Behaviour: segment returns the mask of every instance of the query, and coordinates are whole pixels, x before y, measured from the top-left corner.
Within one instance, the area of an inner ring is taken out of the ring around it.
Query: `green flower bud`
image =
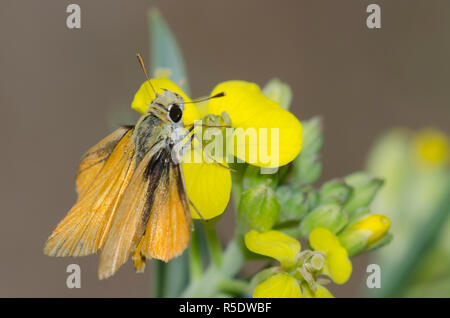
[[[305,154],[301,153],[294,162],[294,174],[295,178],[294,180],[295,184],[299,185],[303,185],[312,184],[318,180],[322,172],[322,163],[317,159],[320,158],[316,155],[309,156]]]
[[[313,118],[309,120],[302,122],[303,128],[303,144],[301,154],[294,160],[294,183],[301,185],[312,184],[320,177],[322,170],[322,163],[320,162],[318,153],[322,145],[323,141],[321,122],[318,118]]]
[[[243,231],[254,230],[262,232],[270,230],[275,224],[280,213],[280,205],[277,199],[274,191],[266,182],[250,188],[246,190],[242,193],[238,210],[238,220]]]
[[[290,87],[288,84],[281,82],[278,78],[274,78],[267,83],[262,90],[262,93],[270,99],[280,104],[283,109],[289,110],[291,104],[292,98],[292,92]]]
[[[360,253],[366,249],[368,239],[368,235],[363,232],[359,231],[352,231],[348,232],[346,231],[338,235],[339,240],[341,244],[347,251],[350,257],[351,257]]]
[[[300,225],[300,232],[302,237],[308,237],[311,231],[318,227],[322,227],[330,230],[331,232],[336,233],[340,231],[347,223],[348,219],[347,215],[343,208],[338,205],[334,204],[329,204],[320,206],[307,215],[303,220]]]
[[[317,154],[321,148],[323,143],[322,123],[320,118],[314,117],[306,121],[302,121],[303,133],[303,139],[302,154],[306,153],[309,154]]]
[[[327,182],[321,187],[320,191],[320,195],[321,203],[329,203],[336,202],[341,204],[345,203],[348,199],[353,189],[342,181],[338,180],[333,180],[328,182]]]
[[[243,191],[249,188],[254,187],[262,183],[269,184],[272,189],[276,188],[278,180],[278,173],[274,174],[261,174],[261,167],[254,166],[252,165],[248,165],[245,170],[242,181]]]
[[[364,172],[356,172],[349,175],[344,178],[346,183],[354,189],[344,206],[347,212],[351,215],[359,208],[368,206],[372,201],[375,195],[382,185],[383,185],[384,181],[373,177],[369,174]]]
[[[371,209],[368,207],[363,207],[356,209],[349,217],[349,221],[347,225],[347,227],[352,225],[356,221],[371,213]]]
[[[281,213],[278,219],[278,223],[293,221],[299,221],[310,211],[317,205],[318,201],[318,193],[311,187],[293,188],[289,186],[281,186],[276,189],[276,194],[281,207]]]

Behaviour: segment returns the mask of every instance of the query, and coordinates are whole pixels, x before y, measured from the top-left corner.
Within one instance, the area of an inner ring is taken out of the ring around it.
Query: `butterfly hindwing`
[[[161,158],[161,154],[164,149],[163,144],[159,143],[154,145],[142,159],[139,164],[130,182],[120,203],[109,235],[106,242],[100,258],[99,275],[100,279],[106,278],[112,275],[117,271],[119,267],[127,261],[130,254],[136,247],[145,231],[145,227],[152,204],[155,193],[155,188],[159,185],[159,180],[164,169],[164,162]]]
[[[141,253],[148,258],[155,258],[166,262],[182,253],[189,243],[191,226],[191,219],[188,201],[182,177],[182,173],[180,165],[171,163],[170,166],[161,177],[160,184],[156,190],[156,194],[146,227],[145,235],[139,245]]]
[[[113,275],[121,265],[125,263],[131,252],[137,271],[143,271],[145,264],[145,258],[156,258],[166,261],[178,255],[187,247],[189,240],[191,223],[189,207],[181,172],[180,166],[172,161],[170,150],[166,146],[148,152],[139,165],[127,190],[121,202],[110,233],[100,259],[99,276],[102,279]]]

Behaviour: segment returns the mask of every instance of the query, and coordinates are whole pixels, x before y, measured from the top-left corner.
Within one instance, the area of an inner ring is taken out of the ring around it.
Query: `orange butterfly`
[[[45,255],[61,257],[89,255],[102,250],[98,274],[100,279],[110,277],[126,262],[131,254],[137,272],[144,270],[146,258],[156,258],[166,262],[182,253],[189,243],[192,222],[182,169],[179,158],[174,157],[173,152],[176,142],[173,133],[175,129],[184,127],[182,120],[185,102],[179,94],[166,90],[161,94],[157,94],[149,106],[148,113],[142,116],[135,126],[126,126],[118,129],[94,146],[82,157],[76,180],[78,200],[66,216],[58,225],[49,238],[44,249]],[[139,61],[148,79],[142,59],[138,54]]]

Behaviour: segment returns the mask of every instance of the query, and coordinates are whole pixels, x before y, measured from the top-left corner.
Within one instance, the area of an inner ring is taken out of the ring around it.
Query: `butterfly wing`
[[[146,154],[140,162],[130,182],[120,203],[109,234],[100,258],[99,275],[100,279],[106,278],[114,274],[122,264],[126,262],[129,256],[130,252],[134,249],[144,233],[146,224],[153,202],[156,192],[155,192],[164,169],[164,161],[161,159],[163,150],[163,145],[158,143]]]
[[[123,137],[132,127],[130,126],[123,126],[106,137],[97,144],[89,149],[81,158],[76,179],[76,188],[78,195],[81,195],[88,187],[103,167],[112,152],[118,143]]]
[[[189,241],[191,224],[190,213],[180,166],[172,161],[170,150],[164,146],[154,152],[149,152],[140,163],[121,203],[100,259],[99,274],[100,279],[106,278],[114,274],[122,264],[126,262],[131,252],[137,271],[143,271],[145,264],[145,258],[155,258],[167,261],[181,253],[187,246]]]
[[[82,158],[77,179],[78,200],[66,216],[58,225],[49,238],[44,249],[44,253],[51,256],[83,256],[97,252],[103,245],[110,228],[115,212],[135,169],[135,145],[133,139],[133,128],[120,128],[88,151],[86,155]]]
[[[155,198],[146,227],[145,235],[139,245],[140,252],[148,258],[155,258],[166,262],[182,253],[189,243],[191,226],[191,217],[181,169],[180,165],[174,164],[170,164],[167,172],[163,174],[160,181],[160,185],[157,190]]]

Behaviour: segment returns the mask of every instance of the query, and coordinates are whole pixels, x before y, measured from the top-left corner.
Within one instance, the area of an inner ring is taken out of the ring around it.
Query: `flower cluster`
[[[320,177],[321,165],[319,153],[323,140],[320,120],[314,118],[303,122],[303,149],[299,156],[287,167],[282,167],[275,175],[261,175],[254,166],[246,166],[241,182],[243,190],[238,209],[238,219],[241,233],[245,236],[245,244],[255,258],[257,254],[278,260],[279,266],[266,268],[255,275],[250,286],[254,297],[330,297],[333,295],[323,286],[331,279],[332,283],[343,284],[349,279],[352,269],[350,257],[376,249],[390,242],[392,236],[388,231],[390,227],[390,219],[384,215],[372,213],[369,206],[384,182],[364,172],[356,172],[342,178],[328,181],[318,188],[312,185]],[[299,239],[306,239],[309,245],[307,249],[301,250]]]
[[[383,182],[363,172],[354,173],[343,178],[326,182],[318,189],[312,185],[320,176],[322,168],[319,152],[322,145],[321,120],[314,118],[301,123],[288,111],[291,99],[289,86],[273,79],[261,90],[256,84],[242,81],[232,81],[221,83],[213,89],[211,96],[224,92],[225,96],[196,104],[174,83],[166,78],[151,79],[151,84],[158,93],[168,90],[181,94],[185,102],[183,121],[186,128],[193,127],[193,134],[197,133],[195,123],[200,121],[200,126],[232,129],[234,146],[224,155],[239,158],[241,163],[231,163],[217,156],[197,135],[187,156],[194,156],[197,151],[205,151],[213,160],[207,160],[202,154],[200,162],[182,161],[188,196],[195,205],[191,209],[192,218],[212,219],[222,214],[228,204],[232,189],[237,207],[237,231],[251,252],[278,260],[281,265],[268,268],[255,275],[252,286],[254,297],[333,297],[324,285],[331,279],[335,284],[343,284],[349,279],[352,269],[349,257],[377,248],[389,242],[392,236],[387,234],[391,221],[383,215],[371,214],[368,206]],[[258,156],[256,161],[250,161],[249,154],[259,151],[274,135],[257,136],[256,142],[252,143],[238,136],[253,128],[278,127],[278,165],[265,164]],[[155,97],[149,82],[145,82],[136,94],[132,107],[142,113],[147,113],[149,103]],[[300,238],[309,239],[309,248],[301,251]],[[223,140],[224,145],[230,141],[228,137]]]
[[[317,228],[310,234],[310,244],[313,250],[301,250],[300,242],[281,232],[273,230],[263,233],[259,233],[253,230],[245,234],[245,243],[248,249],[255,253],[271,257],[279,261],[281,266],[269,268],[255,276],[254,283],[258,284],[254,290],[253,296],[258,298],[275,297],[286,297],[290,298],[311,297],[323,298],[333,296],[324,286],[328,281],[319,275],[327,275],[336,283],[341,284],[347,281],[350,276],[352,268],[346,249],[342,247],[335,235],[325,228]]]

